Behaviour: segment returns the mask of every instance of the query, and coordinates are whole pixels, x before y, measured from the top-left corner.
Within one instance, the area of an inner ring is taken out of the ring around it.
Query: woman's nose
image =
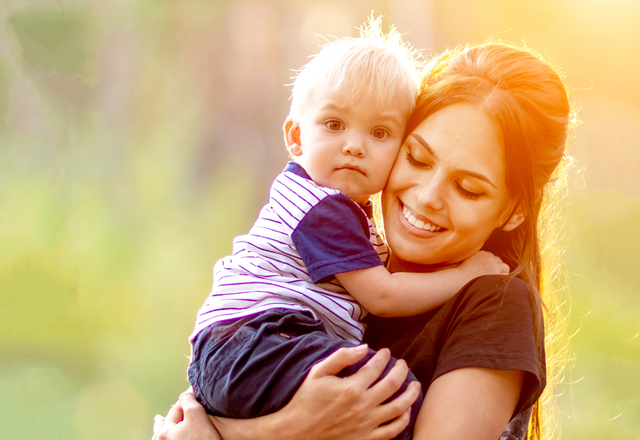
[[[444,193],[445,187],[445,183],[435,172],[434,174],[426,177],[417,185],[414,187],[415,195],[417,201],[421,207],[437,211],[442,210],[445,204],[444,202],[445,198]]]

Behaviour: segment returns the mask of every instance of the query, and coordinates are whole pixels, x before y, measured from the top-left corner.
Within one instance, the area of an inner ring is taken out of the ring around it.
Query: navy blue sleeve
[[[338,273],[374,267],[383,264],[370,241],[368,223],[365,215],[355,202],[342,194],[337,194],[326,197],[311,209],[298,225],[292,235],[292,240],[303,260],[314,283],[320,282]]]

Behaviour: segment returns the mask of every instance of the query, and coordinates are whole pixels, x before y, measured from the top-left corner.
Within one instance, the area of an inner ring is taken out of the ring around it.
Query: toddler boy
[[[370,197],[383,189],[401,144],[407,119],[416,99],[417,85],[412,56],[394,31],[383,39],[375,22],[369,32],[379,36],[340,40],[326,45],[318,55],[306,65],[295,80],[290,114],[283,125],[287,147],[293,159],[271,186],[269,203],[264,207],[249,234],[235,238],[232,256],[221,259],[214,268],[214,289],[202,307],[191,340],[193,348],[189,375],[196,397],[210,413],[235,418],[251,418],[279,410],[291,399],[313,365],[340,348],[361,343],[365,327],[360,322],[367,310],[382,316],[403,316],[419,314],[444,303],[472,278],[487,273],[474,265],[427,274],[390,274],[384,266],[387,251],[372,221]],[[413,405],[412,421],[400,438],[410,438],[421,399]],[[355,373],[373,354],[372,350],[364,360],[340,373],[345,376]],[[410,373],[398,396],[414,377]],[[384,374],[393,366],[393,359]]]

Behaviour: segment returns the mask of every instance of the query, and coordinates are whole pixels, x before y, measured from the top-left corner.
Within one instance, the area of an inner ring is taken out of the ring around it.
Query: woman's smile
[[[447,230],[430,219],[420,214],[399,200],[398,208],[402,213],[400,221],[403,226],[411,233],[426,237],[432,237]]]

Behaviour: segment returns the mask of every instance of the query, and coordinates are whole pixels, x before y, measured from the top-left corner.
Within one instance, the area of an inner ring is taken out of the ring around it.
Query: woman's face
[[[456,103],[443,108],[429,116],[409,135],[401,148],[382,196],[382,205],[386,238],[395,257],[407,262],[431,265],[447,265],[457,263],[469,257],[479,250],[495,229],[503,225],[511,213],[512,205],[505,183],[505,166],[503,138],[499,124],[477,107],[468,103]]]

